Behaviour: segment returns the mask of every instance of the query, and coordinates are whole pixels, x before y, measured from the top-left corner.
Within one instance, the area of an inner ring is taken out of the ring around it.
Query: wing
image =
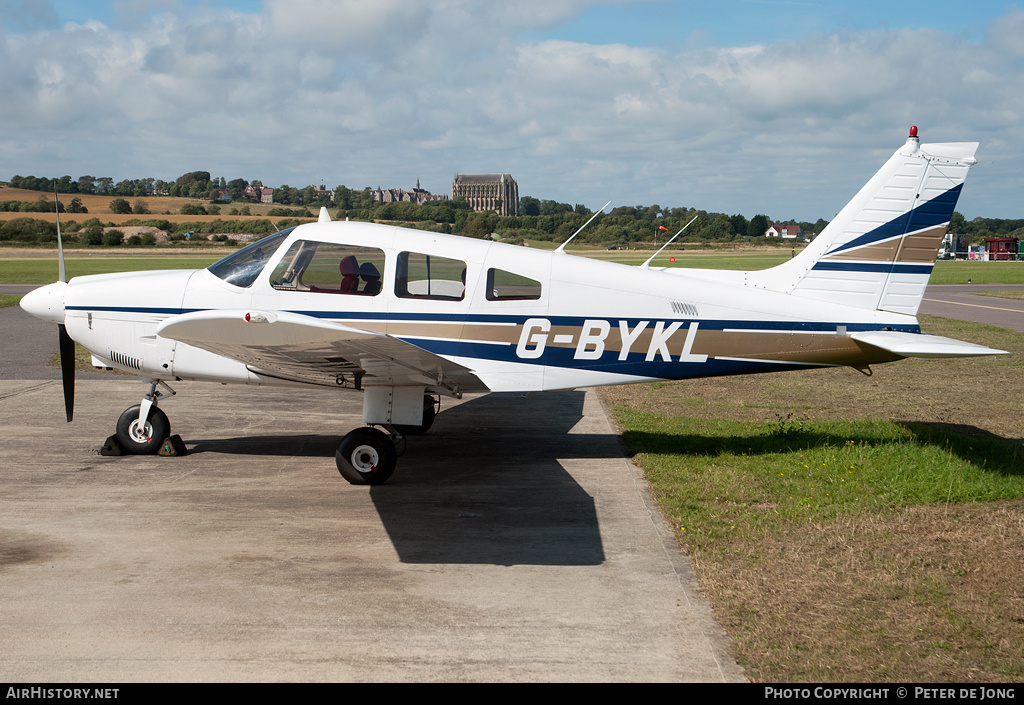
[[[939,336],[891,331],[865,331],[852,333],[850,337],[855,340],[890,352],[903,357],[962,357],[1009,354],[1007,352]]]
[[[304,315],[280,311],[210,310],[184,314],[168,318],[158,326],[157,335],[185,343],[242,362],[255,374],[312,384],[359,389],[368,385],[394,386],[423,385],[456,394],[466,391],[488,391],[486,387],[471,370],[402,340],[386,334],[364,330]]]

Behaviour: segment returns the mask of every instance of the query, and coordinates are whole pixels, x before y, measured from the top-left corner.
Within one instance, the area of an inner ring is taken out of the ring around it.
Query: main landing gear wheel
[[[346,435],[340,443],[336,452],[336,461],[339,472],[349,483],[359,485],[373,485],[382,484],[388,480],[394,471],[397,463],[397,452],[394,444],[387,434],[371,427],[362,427],[354,430]]]
[[[151,407],[146,424],[140,427],[139,420],[141,405],[136,405],[124,411],[117,422],[116,433],[117,438],[124,450],[132,454],[152,454],[157,452],[165,439],[169,437],[170,423],[164,412],[155,406]]]

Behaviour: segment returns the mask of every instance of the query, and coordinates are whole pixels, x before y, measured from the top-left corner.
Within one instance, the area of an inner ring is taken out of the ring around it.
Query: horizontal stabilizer
[[[986,347],[939,336],[891,331],[864,331],[852,333],[850,337],[855,340],[890,352],[903,357],[943,358],[948,357],[965,357],[1009,354],[1005,351]]]

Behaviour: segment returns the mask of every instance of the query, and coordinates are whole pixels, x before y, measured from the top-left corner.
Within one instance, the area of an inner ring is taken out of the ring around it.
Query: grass
[[[196,269],[206,267],[221,258],[217,255],[209,255],[192,257],[168,256],[119,257],[105,253],[104,256],[94,256],[86,257],[66,256],[65,261],[68,278],[79,276],[104,273],[151,270],[182,269]],[[0,260],[0,284],[22,285],[43,284],[57,281],[57,265],[55,256],[51,258],[7,259]]]
[[[1024,300],[1024,291],[1018,290],[1011,290],[1009,291],[1000,291],[976,292],[976,295],[995,297],[1019,300]]]
[[[718,621],[733,639],[734,653],[752,680],[767,682],[1024,682],[1024,569],[1018,556],[1024,551],[1024,440],[1020,420],[1024,402],[1024,343],[1015,331],[922,315],[924,330],[1010,350],[1009,356],[963,360],[909,360],[876,367],[871,378],[843,368],[610,388],[602,391],[667,518],[690,557]]]
[[[0,294],[0,308],[4,308],[17,305],[20,301],[22,297],[14,295]]]
[[[619,408],[616,415],[628,447],[638,450],[635,458],[657,488],[658,500],[691,545],[704,549],[728,537],[749,540],[772,530],[777,524],[806,525],[834,522],[837,517],[922,504],[1024,499],[1024,447],[993,438],[968,438],[959,433],[925,424],[875,419],[817,421],[805,413],[776,414],[774,419],[760,422],[668,416],[651,411]]]
[[[929,282],[933,284],[961,284],[970,282],[976,284],[1024,283],[1024,262],[1008,262],[996,261],[992,262],[974,261],[938,261],[935,266]]]

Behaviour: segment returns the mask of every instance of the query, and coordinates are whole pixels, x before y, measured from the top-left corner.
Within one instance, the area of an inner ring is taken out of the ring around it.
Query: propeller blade
[[[75,344],[63,324],[58,324],[59,336],[59,349],[64,397],[67,421],[71,422],[73,417],[75,374]]]

